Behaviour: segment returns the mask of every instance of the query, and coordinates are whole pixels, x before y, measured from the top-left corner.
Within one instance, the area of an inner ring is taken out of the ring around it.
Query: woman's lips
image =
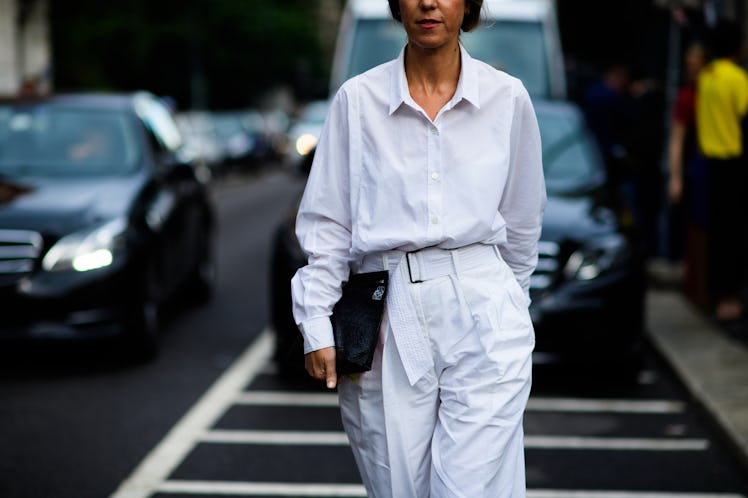
[[[435,27],[439,24],[439,21],[438,21],[431,19],[424,19],[426,20],[421,20],[416,22],[416,24],[425,29],[431,29]]]

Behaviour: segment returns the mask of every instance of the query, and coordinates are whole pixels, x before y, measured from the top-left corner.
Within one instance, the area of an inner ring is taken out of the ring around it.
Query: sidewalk
[[[692,395],[728,439],[744,468],[748,469],[748,346],[730,337],[690,304],[680,291],[673,290],[653,289],[647,293],[647,332],[655,349],[659,351],[680,378]]]

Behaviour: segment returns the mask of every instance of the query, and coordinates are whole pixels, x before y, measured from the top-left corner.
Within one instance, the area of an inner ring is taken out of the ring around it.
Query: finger
[[[335,389],[337,384],[337,374],[336,370],[335,359],[333,355],[332,359],[327,359],[325,367],[325,378],[326,384],[328,389]]]

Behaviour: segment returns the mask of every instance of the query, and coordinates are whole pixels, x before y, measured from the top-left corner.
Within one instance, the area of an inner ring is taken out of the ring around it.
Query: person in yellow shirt
[[[742,52],[742,32],[738,24],[727,21],[720,21],[713,31],[712,48],[715,59],[700,72],[697,81],[696,104],[696,125],[699,147],[707,162],[708,192],[708,270],[715,315],[718,320],[727,321],[741,318],[744,307],[739,296],[744,286],[746,235],[745,225],[746,203],[748,196],[748,166],[744,146],[744,122],[748,108],[748,73],[738,65]]]

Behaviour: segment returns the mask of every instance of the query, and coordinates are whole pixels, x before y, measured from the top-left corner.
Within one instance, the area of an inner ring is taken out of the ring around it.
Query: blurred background
[[[244,126],[276,135],[288,132],[290,121],[308,101],[327,99],[337,31],[345,0],[280,0],[269,2],[259,0],[175,1],[115,0],[105,4],[92,0],[0,0],[0,96],[8,97],[22,93],[147,90],[164,98],[176,112],[213,111],[251,109],[263,113],[246,118]],[[563,54],[568,99],[582,104],[587,90],[613,65],[626,67],[640,94],[647,93],[645,122],[652,123],[650,148],[660,146],[667,129],[667,116],[683,78],[683,53],[691,42],[704,40],[708,29],[722,16],[748,26],[745,2],[738,0],[631,0],[624,2],[600,2],[592,0],[559,0],[555,2]],[[205,116],[184,115],[182,129],[205,142],[205,127],[216,128]],[[231,135],[229,117],[225,115],[217,135]],[[234,142],[233,155],[241,155],[241,145]],[[218,161],[219,150],[203,152]]]
[[[232,117],[227,114],[217,123],[197,111],[251,110],[260,112],[242,116],[243,126],[252,141],[261,128],[270,144],[258,145],[288,153],[288,130],[306,102],[328,98],[337,30],[346,0],[280,0],[269,2],[258,0],[177,1],[115,0],[106,4],[92,0],[0,0],[0,96],[9,97],[23,93],[147,90],[165,99],[176,113],[185,113],[180,124],[184,134],[193,135],[210,161],[223,161],[226,154],[241,157],[251,146],[234,137],[232,145],[222,147],[215,142],[231,142]],[[632,82],[631,92],[645,97],[642,114],[646,114],[648,144],[642,146],[657,149],[657,160],[664,164],[664,136],[668,133],[668,117],[683,79],[683,53],[690,43],[704,40],[708,30],[721,16],[747,26],[746,3],[740,0],[631,0],[624,2],[602,2],[591,0],[556,0],[555,5],[563,55],[568,99],[583,105],[586,91],[613,66],[625,67]],[[655,252],[667,252],[667,241],[660,241]]]
[[[91,0],[1,0],[0,5],[0,66],[0,95],[13,95],[25,85],[35,84],[43,92],[89,89],[114,90],[146,89],[173,99],[177,109],[217,109],[267,105],[278,92],[286,92],[298,102],[325,97],[338,22],[345,2],[341,0],[279,0],[267,3],[259,0],[175,1],[116,0],[105,4]],[[557,0],[557,8],[561,38],[570,78],[571,96],[612,60],[628,62],[637,76],[650,77],[663,85],[676,84],[680,62],[679,51],[693,37],[700,37],[709,23],[722,16],[746,23],[745,3],[738,0],[631,0],[624,2],[599,2],[592,0]]]

